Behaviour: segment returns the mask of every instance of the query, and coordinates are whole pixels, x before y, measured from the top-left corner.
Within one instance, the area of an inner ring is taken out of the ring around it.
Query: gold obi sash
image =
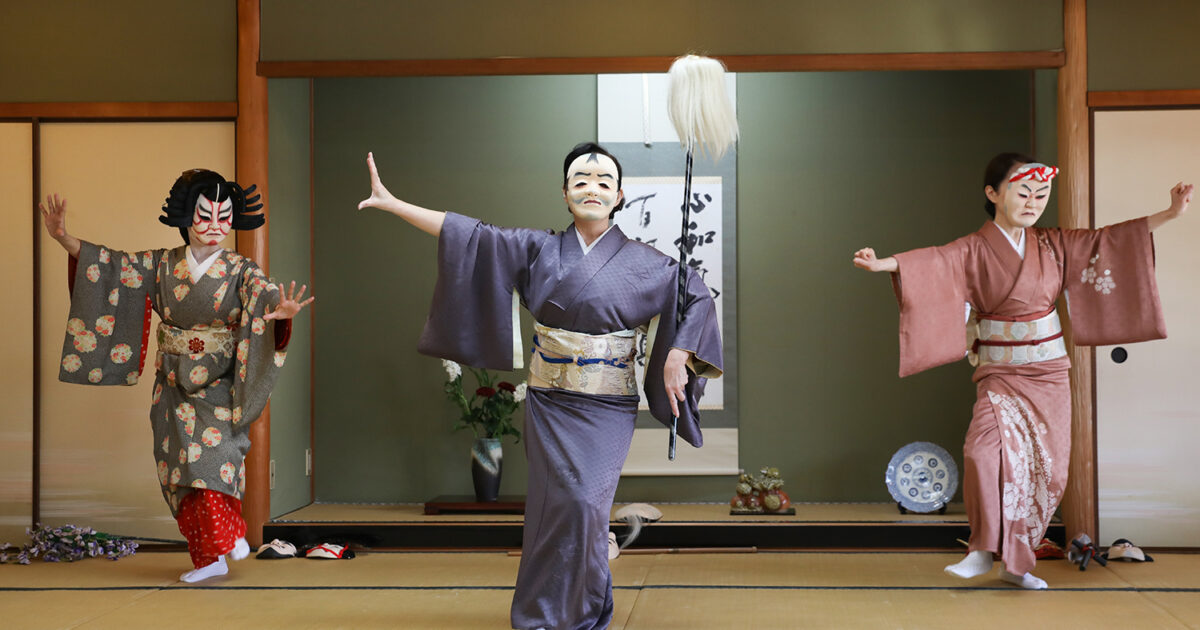
[[[603,395],[637,395],[634,361],[636,350],[636,334],[632,331],[595,335],[548,327],[535,322],[534,346],[529,370],[531,386],[556,388],[583,393]]]
[[[968,325],[968,334],[975,332],[969,355],[972,366],[999,363],[1018,365],[1046,361],[1066,356],[1067,352],[1060,320],[1056,310],[1052,307],[1048,313],[1033,314],[1033,319],[988,317],[978,317],[972,312],[972,321]]]
[[[184,355],[195,354],[209,354],[220,353],[231,357],[235,349],[236,343],[235,337],[236,328],[212,328],[200,330],[178,328],[160,321],[157,330],[157,337],[159,350],[168,354]]]

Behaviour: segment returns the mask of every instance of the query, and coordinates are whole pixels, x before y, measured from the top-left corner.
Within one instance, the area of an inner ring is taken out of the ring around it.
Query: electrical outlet
[[[269,487],[271,490],[275,489],[276,481],[276,463],[274,459],[269,460]]]
[[[308,447],[305,451],[305,472],[306,476],[312,476],[313,461],[312,460],[312,449]]]

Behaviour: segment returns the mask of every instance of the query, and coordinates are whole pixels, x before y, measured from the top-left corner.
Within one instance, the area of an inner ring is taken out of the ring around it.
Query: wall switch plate
[[[306,476],[312,476],[312,470],[313,466],[312,457],[312,449],[308,447],[305,451],[305,472]]]
[[[271,490],[275,489],[276,475],[276,463],[274,459],[269,460],[269,487]]]

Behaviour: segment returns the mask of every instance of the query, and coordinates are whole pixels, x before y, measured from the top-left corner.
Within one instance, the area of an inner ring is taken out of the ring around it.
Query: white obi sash
[[[157,330],[158,347],[161,352],[178,355],[203,354],[212,354],[217,353],[232,356],[236,345],[235,336],[236,328],[210,328],[202,330],[178,328],[160,321]]]
[[[984,365],[998,363],[1021,365],[1051,360],[1066,356],[1067,352],[1060,320],[1056,310],[1052,307],[1049,312],[1034,314],[1031,319],[1019,318],[1002,318],[995,316],[978,316],[974,311],[967,326],[969,348],[968,355],[971,365]]]
[[[529,370],[531,386],[556,388],[583,393],[602,395],[637,395],[634,361],[637,347],[635,330],[596,335],[582,333],[549,327],[535,322],[534,346]]]

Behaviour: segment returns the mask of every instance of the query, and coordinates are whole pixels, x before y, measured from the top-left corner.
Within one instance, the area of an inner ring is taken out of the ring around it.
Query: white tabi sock
[[[244,559],[248,556],[251,550],[247,542],[244,538],[238,538],[235,543],[235,547],[228,554],[231,559],[237,561]]]
[[[1045,581],[1035,576],[1028,572],[1021,576],[1016,575],[1005,570],[1001,570],[1001,579],[1006,582],[1013,584],[1025,589],[1036,590],[1048,589],[1048,585]]]
[[[993,556],[992,552],[984,550],[976,550],[968,553],[964,559],[957,563],[949,565],[944,568],[945,572],[953,576],[966,579],[973,578],[986,573],[991,569],[993,562]]]
[[[217,561],[206,566],[186,572],[179,577],[182,582],[193,583],[213,577],[228,574],[228,567],[223,555]]]

